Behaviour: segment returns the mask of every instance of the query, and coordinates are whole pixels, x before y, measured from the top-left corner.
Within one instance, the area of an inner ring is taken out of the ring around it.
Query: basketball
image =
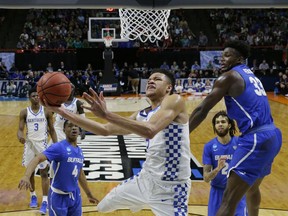
[[[42,102],[44,98],[45,99],[49,105],[55,106],[59,106],[63,103],[67,101],[71,93],[71,83],[70,81],[63,73],[59,72],[48,72],[41,77],[37,84],[37,90],[39,97],[39,98]]]

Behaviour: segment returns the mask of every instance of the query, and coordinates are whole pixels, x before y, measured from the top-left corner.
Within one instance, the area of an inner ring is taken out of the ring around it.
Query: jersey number
[[[38,123],[34,123],[34,131],[38,131],[39,129],[39,124]]]
[[[228,164],[229,163],[225,162],[225,166],[222,168],[221,173],[223,175],[227,175],[228,173]]]
[[[255,88],[254,92],[259,96],[266,96],[266,93],[262,84],[260,80],[256,77],[249,77],[249,81],[253,84]]]
[[[78,169],[76,164],[72,172],[72,175],[76,178],[78,175]]]

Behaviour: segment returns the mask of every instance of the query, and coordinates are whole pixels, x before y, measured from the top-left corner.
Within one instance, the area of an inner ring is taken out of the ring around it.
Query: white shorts
[[[24,145],[24,150],[22,164],[23,166],[27,167],[31,160],[38,154],[42,152],[47,149],[48,145],[47,144],[47,140],[38,141],[34,141],[26,140],[25,144]],[[46,160],[38,165],[38,168],[41,169],[45,169],[48,164],[49,166],[49,162]]]
[[[152,175],[142,170],[139,176],[137,175],[129,179],[124,181],[105,196],[102,201],[98,204],[97,208],[99,212],[109,212],[114,211],[118,209],[129,208],[133,212],[139,211],[145,207],[149,207],[156,216],[168,216],[175,215],[184,216],[188,215],[188,204],[190,192],[191,184],[191,180],[189,179],[185,182],[171,182],[155,181]]]

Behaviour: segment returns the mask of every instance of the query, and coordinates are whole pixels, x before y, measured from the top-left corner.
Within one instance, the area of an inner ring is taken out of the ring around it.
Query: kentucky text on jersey
[[[36,119],[27,119],[27,122],[43,122],[47,120],[44,118],[39,118],[41,119],[38,118]]]

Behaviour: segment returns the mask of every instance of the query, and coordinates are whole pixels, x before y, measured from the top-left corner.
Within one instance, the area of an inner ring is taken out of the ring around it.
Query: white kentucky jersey
[[[38,112],[36,113],[33,112],[31,107],[27,107],[27,115],[26,119],[27,131],[27,139],[31,140],[32,141],[39,141],[46,140],[48,136],[47,125],[47,120],[43,106],[40,106]]]
[[[190,163],[190,157],[191,153],[190,150],[189,129],[188,120],[186,124],[182,124],[174,122],[170,123],[166,128],[159,132],[151,139],[146,139],[146,147],[147,151],[146,156],[146,160],[143,166],[144,170],[149,172],[159,180],[166,181],[185,181],[190,178],[191,174]],[[140,111],[137,116],[136,119],[140,121],[148,121],[160,108],[160,106],[155,109],[150,111],[148,114],[146,110]],[[146,118],[144,120],[145,114]]]
[[[57,114],[56,115],[54,125],[55,130],[58,131],[63,131],[64,126],[65,118],[64,119],[61,115]],[[68,111],[72,113],[77,113],[77,100],[79,99],[74,98],[72,102],[69,104],[64,103],[64,108]],[[59,138],[58,141],[60,141]],[[65,137],[64,138],[65,140]]]

